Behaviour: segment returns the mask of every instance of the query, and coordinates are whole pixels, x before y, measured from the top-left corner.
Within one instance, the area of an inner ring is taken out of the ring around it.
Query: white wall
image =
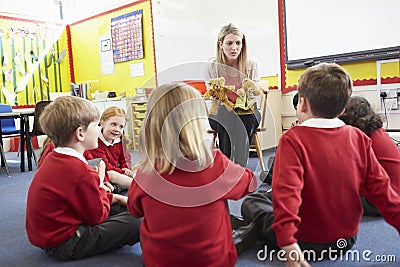
[[[377,85],[370,86],[355,86],[353,89],[353,95],[363,97],[367,99],[376,112],[384,116],[385,120],[384,124],[384,128],[389,129],[400,129],[400,107],[396,110],[386,110],[386,117],[385,115],[385,111],[381,109],[381,100],[379,96],[379,91]],[[298,91],[293,91],[286,94],[282,95],[282,104],[282,124],[284,129],[289,129],[292,122],[296,120],[295,111],[293,107],[292,101],[293,95]],[[400,88],[400,84],[392,84],[391,86]]]
[[[277,75],[279,71],[279,50],[277,0],[254,0],[249,2],[238,0],[223,1],[207,0],[198,1],[184,0],[153,0],[153,16],[157,71],[173,73],[174,77],[170,80],[204,79],[204,72],[201,68],[201,62],[206,62],[216,54],[217,35],[221,27],[231,22],[235,24],[245,33],[248,46],[248,55],[258,60],[262,76]],[[190,64],[191,71],[182,73],[179,65]],[[162,82],[166,81],[169,75],[164,75]],[[199,62],[198,66],[193,63]]]

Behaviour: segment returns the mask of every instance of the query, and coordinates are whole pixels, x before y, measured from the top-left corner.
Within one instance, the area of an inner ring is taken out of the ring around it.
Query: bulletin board
[[[107,91],[111,92],[114,91],[118,94],[123,91],[127,97],[135,94],[135,89],[142,87],[155,87],[156,83],[155,78],[155,58],[153,46],[152,18],[151,5],[150,1],[138,1],[85,20],[75,23],[71,25],[71,34],[72,52],[74,63],[75,83],[85,83],[88,81],[97,81],[97,90],[101,92]],[[142,59],[122,62],[115,64],[113,72],[106,75],[102,75],[100,56],[101,50],[106,51],[110,46],[106,43],[99,45],[99,37],[109,35],[111,35],[111,19],[135,12],[143,9],[142,17],[144,54]],[[132,64],[143,66],[143,75],[139,76],[132,76],[131,73]]]
[[[132,60],[141,59],[144,57],[143,46],[143,34],[142,23],[143,11],[144,10],[140,9],[111,19],[111,28],[112,42],[114,63],[118,63]]]
[[[223,1],[206,0],[200,1],[174,0],[153,1],[154,34],[157,69],[158,73],[167,71],[173,68],[179,68],[179,72],[187,79],[204,79],[204,74],[201,70],[202,62],[206,62],[216,55],[217,36],[221,27],[229,23],[233,23],[245,33],[248,49],[248,56],[257,60],[259,64],[261,76],[277,75],[280,71],[279,58],[278,17],[277,0],[255,0],[247,2],[239,0]],[[179,75],[175,72],[170,75],[165,75],[172,79],[178,79]],[[190,64],[190,73],[182,73],[189,68],[179,66]],[[197,61],[199,68],[195,67]],[[161,83],[165,81],[158,79]]]

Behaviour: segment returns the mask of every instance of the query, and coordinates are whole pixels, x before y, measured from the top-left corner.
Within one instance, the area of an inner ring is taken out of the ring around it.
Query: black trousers
[[[380,217],[381,215],[381,214],[374,204],[369,201],[363,196],[361,197],[361,201],[363,208],[363,215],[366,216]]]
[[[241,212],[246,225],[255,220],[255,226],[257,229],[257,233],[258,239],[266,243],[269,248],[272,249],[279,250],[274,230],[271,228],[274,221],[274,217],[272,203],[272,192],[264,192],[260,191],[248,195],[244,200],[241,207]],[[328,251],[335,251],[338,253],[332,253],[331,255],[338,255],[352,248],[356,241],[357,236],[346,238],[346,247],[338,247],[338,242],[326,243],[314,243],[298,240],[298,244],[302,250],[314,251],[317,259],[324,259],[329,256]]]
[[[118,214],[109,216],[106,221],[98,225],[91,226],[87,225],[80,225],[74,235],[64,243],[56,247],[44,249],[47,255],[50,257],[65,261],[80,259],[96,255],[105,253],[109,251],[117,249],[125,245],[133,245],[139,241],[139,230],[141,219],[136,219],[127,211]]]
[[[261,117],[260,113],[257,108],[253,114],[239,115],[232,110],[228,111],[224,105],[220,105],[218,111],[218,115],[210,115],[209,118],[210,127],[218,133],[218,142],[220,151],[234,162],[246,168],[249,155],[249,148],[255,131],[259,125]]]

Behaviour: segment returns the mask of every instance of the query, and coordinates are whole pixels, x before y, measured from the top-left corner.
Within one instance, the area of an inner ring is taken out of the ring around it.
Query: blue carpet
[[[0,201],[3,205],[0,218],[1,233],[0,238],[0,267],[14,267],[48,266],[143,266],[141,258],[141,251],[140,244],[131,247],[127,246],[107,254],[97,256],[82,260],[70,262],[59,262],[47,257],[42,250],[31,245],[27,238],[24,225],[27,191],[35,171],[22,173],[20,172],[18,163],[10,163],[11,177],[7,177],[4,168],[0,169],[0,178],[1,188]],[[312,266],[400,266],[400,244],[399,235],[395,229],[386,223],[380,218],[364,217],[361,223],[357,242],[352,251],[352,255],[344,256],[342,260],[332,261],[312,262]],[[263,249],[263,244],[258,244],[256,247],[240,255],[236,266],[244,267],[267,266],[285,266],[276,256],[265,260],[257,258],[257,254],[264,256],[258,251]],[[230,210],[233,214],[240,215],[240,208],[241,200],[229,202]],[[258,158],[250,158],[249,167],[259,174]],[[274,151],[265,151],[265,161],[269,167],[268,157],[273,156]],[[7,158],[16,157],[11,153],[7,153]],[[387,262],[378,261],[379,257]]]

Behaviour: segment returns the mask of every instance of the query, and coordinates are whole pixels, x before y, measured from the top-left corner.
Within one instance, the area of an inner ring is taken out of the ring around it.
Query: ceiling
[[[121,0],[109,0],[105,1],[93,0],[22,0],[15,1],[5,0],[0,0],[0,15],[36,20],[40,21],[60,23],[68,24],[100,13],[129,3],[138,2],[134,0],[127,1]]]

